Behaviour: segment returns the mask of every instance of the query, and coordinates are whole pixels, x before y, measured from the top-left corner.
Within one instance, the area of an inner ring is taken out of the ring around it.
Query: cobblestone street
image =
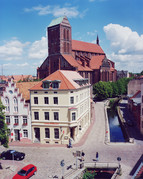
[[[76,159],[73,155],[73,152],[76,152],[78,150],[83,150],[85,153],[85,162],[92,162],[95,158],[97,151],[99,154],[99,162],[117,162],[117,157],[121,157],[122,174],[121,179],[131,179],[130,173],[132,169],[142,154],[143,152],[143,141],[136,138],[134,144],[130,143],[115,143],[105,144],[105,125],[104,102],[97,102],[95,105],[95,115],[91,125],[87,132],[83,137],[77,144],[73,144],[73,148],[67,148],[64,146],[49,146],[48,144],[40,145],[36,144],[30,145],[18,144],[14,146],[10,144],[10,149],[13,149],[27,153],[26,154],[26,158],[22,161],[5,161],[1,160],[2,166],[4,163],[10,166],[14,164],[17,166],[17,170],[23,166],[30,163],[36,165],[38,170],[35,176],[31,177],[34,179],[47,179],[52,176],[56,175],[61,178],[62,174],[62,168],[59,163],[64,159],[65,163],[64,170],[64,175],[72,169],[67,170],[67,167],[71,165],[75,168],[76,166]],[[11,175],[7,177],[1,176],[0,179],[11,179],[16,172],[17,171],[13,171]],[[1,151],[4,149],[1,145],[0,149]]]

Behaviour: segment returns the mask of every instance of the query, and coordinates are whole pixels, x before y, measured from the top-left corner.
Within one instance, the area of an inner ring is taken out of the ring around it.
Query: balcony
[[[8,122],[5,123],[8,125],[10,125],[10,123]]]

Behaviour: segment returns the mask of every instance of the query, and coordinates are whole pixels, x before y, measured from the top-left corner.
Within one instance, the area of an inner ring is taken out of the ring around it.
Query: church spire
[[[99,45],[99,39],[97,34],[96,44]]]

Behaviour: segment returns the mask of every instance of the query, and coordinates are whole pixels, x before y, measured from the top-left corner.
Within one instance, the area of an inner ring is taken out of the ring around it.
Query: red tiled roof
[[[30,94],[29,89],[33,86],[34,86],[40,82],[38,81],[34,82],[26,82],[16,83],[16,87],[19,88],[19,92],[21,93],[23,98],[26,100],[30,100]]]
[[[21,80],[22,81],[25,79],[33,79],[33,76],[31,75],[12,75],[7,77],[12,78],[13,78],[14,81],[17,82]]]
[[[62,56],[65,58],[70,65],[76,68],[78,68],[78,71],[92,71],[92,69],[87,66],[83,66],[78,62],[74,59],[72,55],[67,55],[63,54]]]
[[[72,40],[72,50],[81,51],[89,52],[98,53],[104,54],[104,52],[100,46],[96,44],[85,42],[74,40]]]
[[[61,82],[59,87],[58,90],[65,90],[72,89],[70,90],[75,89],[76,89],[80,87],[78,84],[74,82],[72,78],[77,79],[77,78],[81,78],[82,80],[82,77],[75,71],[59,70],[55,72],[50,75],[41,81],[36,85],[31,88],[30,90],[41,90],[43,89],[42,85],[42,81],[50,80],[52,81],[56,80],[60,80]],[[51,89],[53,88],[49,88],[49,90]]]
[[[90,63],[91,68],[94,69],[100,69],[100,65],[101,66],[103,61],[105,57],[105,55],[94,55],[96,56],[92,56]]]

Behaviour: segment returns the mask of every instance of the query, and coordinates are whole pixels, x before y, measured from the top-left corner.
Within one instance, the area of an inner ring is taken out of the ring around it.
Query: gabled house
[[[90,117],[91,113],[90,108],[90,91],[91,86],[87,78],[84,78],[75,71],[59,70],[53,73],[34,86],[30,90],[31,106],[32,122],[32,126],[33,142],[47,143],[52,144],[68,144],[71,137],[76,143],[80,139],[88,128],[90,124]]]
[[[10,135],[9,138],[10,141],[18,141],[16,140],[23,141],[27,141],[31,140],[31,125],[30,106],[30,95],[28,89],[30,88],[38,82],[17,83],[15,83],[12,79],[8,79],[8,81],[5,85],[5,86],[1,92],[1,100],[3,104],[5,107],[6,123],[8,127]]]

